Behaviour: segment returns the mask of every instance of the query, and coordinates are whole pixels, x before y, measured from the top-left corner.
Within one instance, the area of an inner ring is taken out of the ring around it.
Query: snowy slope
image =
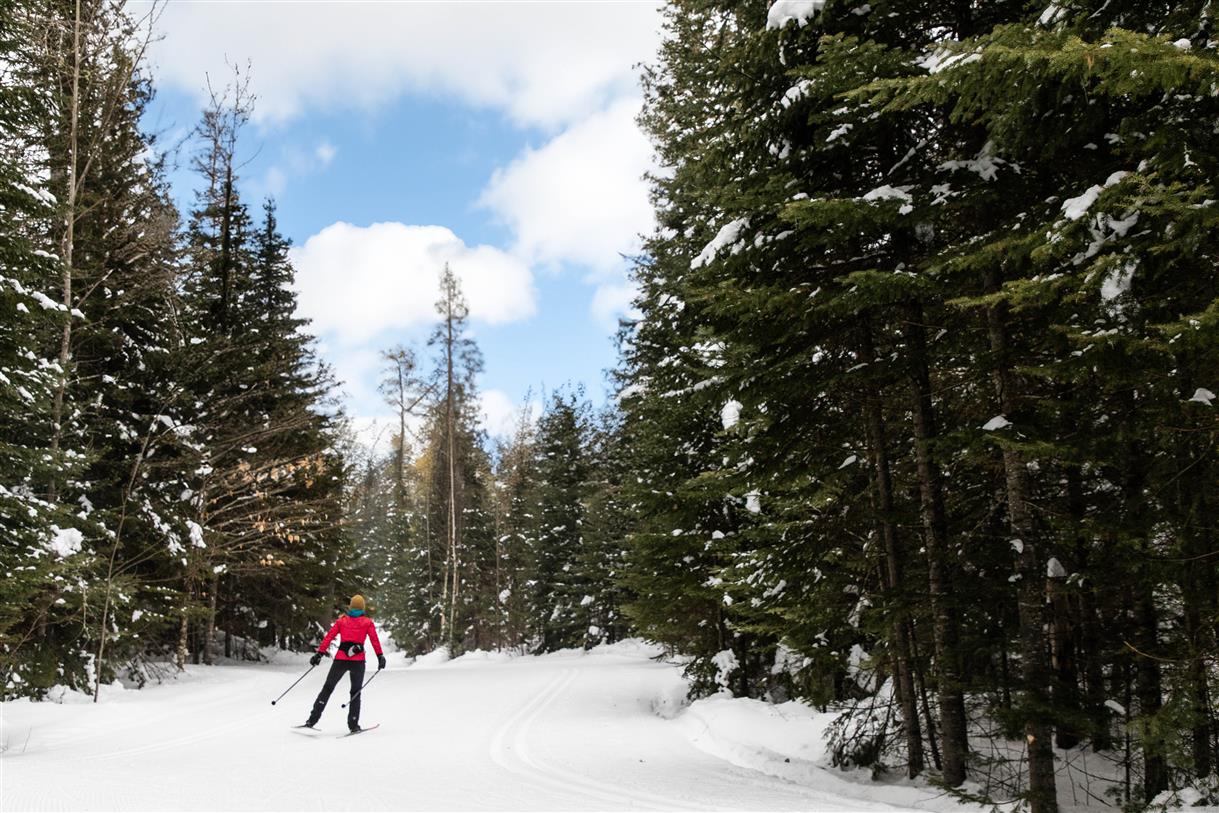
[[[673,720],[657,714],[683,690],[678,669],[649,659],[652,649],[631,642],[588,652],[566,652],[540,658],[473,655],[443,664],[436,659],[406,668],[398,655],[369,688],[363,709],[363,724],[381,723],[377,731],[346,739],[338,691],[321,722],[322,736],[291,731],[288,726],[301,722],[324,674],[320,667],[275,708],[268,703],[307,666],[294,655],[277,664],[195,667],[181,680],[140,691],[110,692],[100,704],[8,702],[1,705],[0,810],[388,809],[623,810],[758,809],[783,810],[964,810],[932,790],[866,785],[802,761],[787,779],[754,770],[740,755],[754,753],[747,744],[725,744],[748,720],[730,720],[713,746],[698,742],[718,715],[712,703],[679,712]]]

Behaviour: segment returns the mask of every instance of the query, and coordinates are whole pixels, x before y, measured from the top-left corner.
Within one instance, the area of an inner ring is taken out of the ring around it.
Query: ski
[[[370,726],[362,728],[358,730],[349,732],[340,736],[340,738],[344,737],[348,737],[367,732],[375,729],[379,727],[379,724],[375,724]]]
[[[290,730],[296,733],[307,736],[320,736],[323,732],[316,727],[304,725],[291,726]]]

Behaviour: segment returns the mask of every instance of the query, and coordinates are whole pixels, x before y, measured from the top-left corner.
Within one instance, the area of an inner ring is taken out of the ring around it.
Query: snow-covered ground
[[[434,657],[406,667],[398,655],[367,690],[361,722],[382,724],[377,731],[346,739],[341,684],[321,721],[322,735],[290,730],[304,719],[325,671],[319,667],[274,708],[269,703],[307,667],[304,656],[279,656],[273,664],[193,667],[180,679],[138,691],[107,691],[99,705],[69,693],[62,703],[17,701],[0,704],[0,810],[259,810],[314,809],[683,810],[700,809],[835,810],[966,810],[932,789],[870,783],[864,774],[845,774],[820,767],[825,716],[791,703],[781,706],[713,698],[682,708],[683,682],[677,667],[650,659],[656,651],[635,641],[585,652],[571,651],[538,658],[475,653],[446,663]]]

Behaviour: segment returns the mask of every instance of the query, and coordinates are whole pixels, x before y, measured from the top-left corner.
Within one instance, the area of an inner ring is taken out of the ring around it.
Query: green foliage
[[[871,703],[887,690],[901,711],[863,715],[867,737],[843,732],[835,744],[875,762],[919,767],[903,730],[946,730],[945,703],[963,690],[973,711],[1066,747],[1113,744],[1113,721],[1103,702],[1121,685],[1159,726],[1139,728],[1129,799],[1149,800],[1181,769],[1204,773],[1215,766],[1213,670],[1190,666],[1214,640],[1219,578],[1209,529],[1214,518],[1216,321],[1215,200],[1216,55],[1206,3],[935,4],[830,2],[806,23],[768,29],[762,10],[729,3],[672,2],[659,60],[646,70],[644,123],[665,169],[652,180],[658,227],[636,269],[641,318],[623,329],[620,382],[631,533],[625,582],[634,593],[628,611],[642,633],[692,657],[696,694],[723,688],[749,696],[793,692],[815,703]],[[1033,771],[1035,808],[1051,810],[1046,774]],[[902,670],[916,671],[914,703],[902,705]],[[863,680],[855,664],[865,652],[878,680]],[[1013,764],[1002,782],[1021,786]]]

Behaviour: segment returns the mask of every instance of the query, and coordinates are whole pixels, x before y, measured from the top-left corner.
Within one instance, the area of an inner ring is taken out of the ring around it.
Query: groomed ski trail
[[[302,723],[323,676],[306,680],[274,708],[268,703],[305,668],[303,658],[288,657],[284,664],[195,667],[182,679],[143,690],[111,693],[101,704],[6,702],[0,708],[0,810],[285,810],[289,809],[486,810],[897,810],[861,786],[826,775],[826,787],[797,784],[730,764],[696,748],[679,726],[654,714],[655,699],[681,690],[679,669],[650,659],[651,649],[630,645],[539,657],[470,656],[449,663],[390,668],[364,696],[364,717],[380,724],[377,738],[300,736],[289,727]],[[318,727],[345,727],[344,692],[336,691]]]

